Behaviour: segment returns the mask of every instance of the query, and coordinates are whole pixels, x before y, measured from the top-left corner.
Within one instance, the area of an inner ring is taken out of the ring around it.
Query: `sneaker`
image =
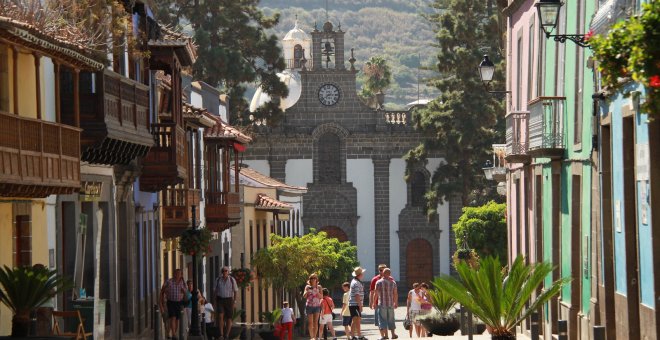
[[[396,334],[395,333],[392,337],[392,339],[398,339],[398,335]]]

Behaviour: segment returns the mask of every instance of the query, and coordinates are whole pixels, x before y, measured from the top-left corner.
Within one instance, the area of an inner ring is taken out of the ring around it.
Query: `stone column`
[[[389,210],[390,206],[389,197],[389,171],[390,159],[387,155],[373,159],[374,167],[374,194],[375,216],[375,224],[374,228],[375,234],[375,257],[376,265],[381,264],[385,264],[390,265],[390,233]],[[375,268],[367,268],[370,270],[375,270]]]

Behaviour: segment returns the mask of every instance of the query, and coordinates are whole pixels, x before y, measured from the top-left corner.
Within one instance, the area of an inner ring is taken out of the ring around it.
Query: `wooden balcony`
[[[192,213],[192,206],[195,205],[195,215],[196,225],[199,225],[199,214],[200,192],[198,189],[176,188],[168,188],[162,191],[162,212],[163,238],[172,238],[180,236],[185,229],[191,227]]]
[[[140,178],[140,189],[143,191],[154,192],[166,189],[167,187],[182,183],[188,178],[187,161],[187,145],[184,131],[182,127],[177,125],[173,122],[152,124],[152,133],[155,144],[146,155],[143,160],[143,169]]]
[[[109,70],[96,73],[94,78],[90,73],[81,75],[82,81],[80,98],[81,126],[83,130],[81,139],[82,149],[82,159],[86,162],[112,165],[117,164],[127,164],[136,158],[145,156],[150,147],[154,144],[154,140],[149,130],[150,126],[149,115],[149,87]]]
[[[70,194],[80,189],[80,129],[61,124],[32,119],[0,111],[0,196],[9,197],[28,197],[32,198],[43,197],[53,194]]]
[[[207,227],[216,232],[220,232],[233,226],[238,224],[241,219],[241,204],[239,194],[234,192],[207,192],[205,198],[206,207],[205,210]]]
[[[531,159],[530,155],[528,153],[528,126],[529,112],[525,111],[512,111],[506,117],[506,161],[510,163],[518,163],[529,164]]]
[[[565,97],[540,97],[528,103],[530,112],[529,125],[529,147],[528,152],[531,157],[542,158],[559,159],[563,157],[565,151],[563,122],[565,117]]]

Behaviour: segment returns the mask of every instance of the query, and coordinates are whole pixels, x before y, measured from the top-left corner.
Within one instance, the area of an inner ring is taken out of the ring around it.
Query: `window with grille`
[[[426,191],[426,178],[422,172],[417,171],[412,174],[410,183],[411,197],[411,206],[424,206],[425,198],[424,200],[424,195]]]
[[[13,235],[13,251],[14,265],[15,267],[24,266],[30,266],[32,263],[32,250],[30,216],[28,215],[16,215],[15,217]]]

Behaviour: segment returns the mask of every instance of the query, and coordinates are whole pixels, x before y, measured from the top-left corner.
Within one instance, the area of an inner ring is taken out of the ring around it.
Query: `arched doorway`
[[[342,242],[348,241],[348,237],[344,231],[340,228],[335,226],[326,226],[321,228],[319,231],[322,231],[327,233],[329,237],[333,237],[338,239],[341,243]]]
[[[433,278],[433,250],[431,244],[425,239],[418,238],[409,242],[406,249],[406,260],[407,266],[406,270],[408,287],[409,286],[416,282],[419,283],[424,282],[429,283]]]

